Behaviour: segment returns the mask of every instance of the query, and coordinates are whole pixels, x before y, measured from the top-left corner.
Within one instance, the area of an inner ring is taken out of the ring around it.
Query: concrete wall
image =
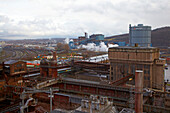
[[[110,80],[113,81],[117,80],[130,74],[135,74],[135,70],[143,70],[144,74],[144,87],[152,88],[161,89],[163,88],[164,80],[164,68],[165,60],[163,59],[159,59],[159,49],[157,48],[153,48],[135,47],[117,47],[113,48],[110,48],[108,54],[109,54],[110,66]]]
[[[114,48],[110,48],[108,54],[109,52],[109,59],[117,59],[122,60],[137,61],[146,61],[150,62],[148,61],[153,62],[154,60],[155,59],[159,59],[159,49],[157,48],[148,48],[132,47],[116,47]]]

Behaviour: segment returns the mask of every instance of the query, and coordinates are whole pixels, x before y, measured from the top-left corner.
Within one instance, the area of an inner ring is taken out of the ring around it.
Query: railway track
[[[16,49],[10,48],[6,48],[5,47],[4,52],[1,56],[0,54],[0,61],[2,62],[10,60],[20,60],[29,58],[33,58],[38,55],[39,52],[35,50],[25,49]]]
[[[5,50],[3,55],[0,56],[0,61],[2,61],[2,62],[7,60],[10,59],[15,56],[15,52],[10,50]]]

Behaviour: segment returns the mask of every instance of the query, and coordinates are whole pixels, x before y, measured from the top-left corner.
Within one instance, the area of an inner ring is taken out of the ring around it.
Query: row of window
[[[135,74],[135,70],[144,70],[144,76],[145,74],[144,78],[145,76],[144,80],[150,80],[149,73],[150,75],[150,65],[135,65],[121,64],[113,64],[112,67],[111,75],[114,77],[110,79],[115,80],[124,76],[122,75],[126,75],[125,76],[129,74]],[[130,67],[130,73],[129,70],[129,65]],[[117,65],[117,69],[116,67]]]
[[[131,72],[129,72],[129,65],[125,64],[117,64],[119,65],[114,64],[112,68],[114,73],[116,73],[116,65],[117,67],[117,73],[120,73],[118,72],[123,73],[131,73],[135,74],[135,70],[143,70],[144,68],[144,74],[150,74],[150,66],[148,65],[130,65]]]
[[[15,69],[14,72],[17,72],[24,71],[24,68],[20,68],[22,69]]]
[[[25,65],[23,64],[17,64],[16,67],[23,67]]]

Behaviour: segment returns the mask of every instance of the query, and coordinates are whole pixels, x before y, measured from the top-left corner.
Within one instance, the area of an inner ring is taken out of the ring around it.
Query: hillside
[[[152,45],[155,47],[168,47],[166,46],[170,47],[170,27],[162,27],[164,28],[160,28],[153,30],[151,36],[152,36],[152,40],[150,41],[152,41]]]
[[[163,28],[158,28],[154,30],[152,30],[151,35],[151,42],[153,47],[170,47],[170,27],[161,27]],[[127,44],[129,41],[129,34],[122,34],[120,35],[113,36],[107,37],[105,37],[106,41],[108,39],[113,39],[115,42],[120,41],[125,41]]]

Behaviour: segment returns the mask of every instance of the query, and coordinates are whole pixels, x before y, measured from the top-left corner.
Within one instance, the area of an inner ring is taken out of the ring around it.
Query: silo
[[[151,26],[143,26],[143,24],[138,24],[137,26],[133,26],[129,25],[129,37],[130,41],[129,39],[130,46],[134,46],[136,44],[140,45],[138,46],[149,47],[151,44]]]

